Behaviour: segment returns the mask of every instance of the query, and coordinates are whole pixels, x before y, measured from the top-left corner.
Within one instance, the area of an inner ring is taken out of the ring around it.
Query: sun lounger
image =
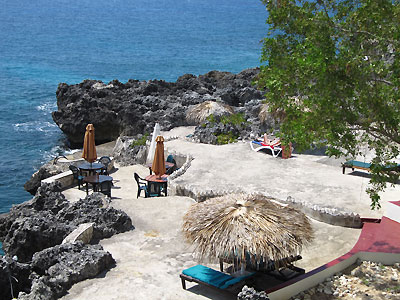
[[[294,262],[302,259],[302,255],[291,256],[281,260],[277,261],[269,260],[265,261],[261,261],[257,263],[251,261],[249,254],[246,254],[246,270],[248,271],[265,273],[278,279],[284,281],[291,279],[305,273],[304,269],[297,267],[292,264]],[[220,258],[220,269],[222,273],[224,260]]]
[[[248,274],[244,276],[238,277],[234,277],[228,274],[220,272],[202,265],[196,265],[196,266],[183,270],[182,274],[180,274],[183,289],[186,289],[186,281],[193,282],[204,285],[221,290],[225,290],[234,285],[240,282],[244,281],[255,274],[255,273]]]
[[[275,158],[280,154],[282,150],[281,146],[281,142],[279,140],[270,144],[267,144],[263,142],[257,141],[252,141],[251,140],[250,145],[253,151],[257,152],[261,150],[266,149],[270,150],[274,158]]]
[[[371,164],[354,160],[350,160],[343,163],[342,164],[342,171],[344,175],[345,173],[345,168],[352,168],[352,171],[354,171],[354,169],[359,169],[364,170],[370,172],[371,170]],[[395,171],[395,170],[399,171],[400,169],[400,164],[395,164],[392,166],[390,166],[384,169],[387,171]]]

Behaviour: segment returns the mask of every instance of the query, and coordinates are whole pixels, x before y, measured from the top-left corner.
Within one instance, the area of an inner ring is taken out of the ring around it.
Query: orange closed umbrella
[[[82,158],[91,163],[95,161],[97,158],[97,156],[95,144],[95,130],[93,124],[88,124],[86,128],[86,132],[85,132],[83,149]]]
[[[159,177],[166,173],[165,163],[164,154],[164,146],[163,141],[164,143],[164,139],[162,136],[158,136],[156,139],[157,144],[156,147],[155,153],[152,165],[152,169],[155,174]]]

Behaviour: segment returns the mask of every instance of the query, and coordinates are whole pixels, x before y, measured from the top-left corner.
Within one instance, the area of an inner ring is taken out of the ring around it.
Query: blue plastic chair
[[[76,166],[70,165],[69,168],[72,172],[73,174],[73,178],[77,180],[78,182],[78,189],[80,189],[81,184],[83,187],[83,180],[84,178],[81,174],[80,176],[80,172],[79,170]]]
[[[140,195],[142,190],[143,192],[144,190],[145,198],[150,197],[160,196],[158,195],[160,194],[151,194],[149,190],[146,181],[145,183],[145,179],[141,178],[135,171],[134,175],[134,179],[136,180],[138,186],[137,199]]]

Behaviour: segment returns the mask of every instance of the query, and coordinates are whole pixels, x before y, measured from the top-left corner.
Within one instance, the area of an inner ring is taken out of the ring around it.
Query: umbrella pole
[[[241,265],[240,274],[244,274],[245,270],[245,266],[242,262]]]

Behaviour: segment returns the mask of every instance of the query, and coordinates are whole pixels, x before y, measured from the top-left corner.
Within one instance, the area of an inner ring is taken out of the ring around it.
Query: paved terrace
[[[135,230],[114,236],[101,241],[102,246],[113,255],[117,263],[116,267],[99,277],[81,282],[73,286],[63,300],[78,299],[82,300],[97,299],[232,299],[232,296],[195,284],[187,283],[188,290],[182,290],[179,274],[182,270],[198,263],[193,257],[191,247],[185,244],[181,231],[182,217],[194,200],[188,197],[174,196],[136,199],[137,187],[133,177],[133,171],[143,176],[148,175],[148,169],[142,166],[117,167],[117,171],[111,174],[114,180],[111,205],[126,212],[132,219]],[[194,159],[185,174],[173,180],[177,185],[195,194],[205,190],[215,193],[225,192],[232,189],[249,192],[259,192],[283,200],[290,196],[299,201],[307,201],[307,205],[327,206],[350,212],[357,212],[363,217],[380,217],[384,211],[373,212],[369,211],[369,200],[364,191],[368,178],[355,175],[342,175],[340,167],[321,163],[326,158],[307,155],[297,155],[290,160],[275,159],[266,154],[253,152],[248,143],[220,146],[196,144],[181,139],[166,141],[166,150],[184,155],[192,155]],[[295,264],[310,271],[348,252],[355,244],[362,230],[331,225],[311,219],[316,239],[302,251],[303,259]],[[63,192],[71,202],[84,197],[86,193],[74,187]],[[388,201],[398,199],[398,187],[388,189],[383,196],[383,208]],[[210,262],[205,264],[218,270],[218,264]]]
[[[275,198],[281,202],[293,202],[298,205],[320,213],[330,215],[345,214],[379,218],[383,215],[388,201],[398,200],[400,193],[400,184],[393,187],[388,186],[387,190],[381,195],[382,210],[371,211],[370,206],[371,200],[365,191],[369,181],[369,174],[365,172],[352,171],[346,168],[346,174],[342,174],[341,162],[345,160],[338,160],[324,156],[295,154],[289,159],[274,158],[270,155],[265,153],[252,151],[248,142],[243,142],[219,146],[194,143],[180,139],[175,139],[165,143],[165,148],[169,153],[192,156],[194,158],[185,174],[173,180],[172,187],[176,186],[179,193],[201,197],[208,194],[221,194],[233,191],[240,191],[248,193],[260,193]],[[326,218],[322,221],[330,221]],[[292,199],[287,201],[288,196]]]

